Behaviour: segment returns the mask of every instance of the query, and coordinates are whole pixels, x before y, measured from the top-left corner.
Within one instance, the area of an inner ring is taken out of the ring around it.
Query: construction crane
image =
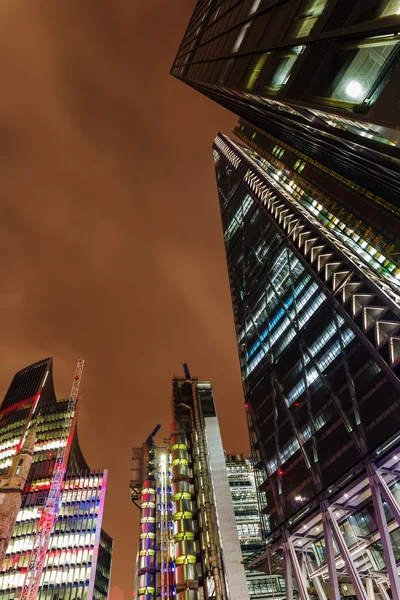
[[[148,446],[153,446],[154,444],[154,439],[153,439],[161,427],[161,424],[158,424],[154,429],[145,442],[150,445]]]
[[[71,391],[66,410],[66,414],[60,438],[61,443],[57,455],[48,494],[41,514],[30,557],[23,588],[21,593],[20,600],[36,600],[52,530],[58,515],[60,498],[63,481],[66,470],[68,441],[78,398],[79,388],[83,370],[84,363],[84,359],[79,359],[77,363],[76,369]]]

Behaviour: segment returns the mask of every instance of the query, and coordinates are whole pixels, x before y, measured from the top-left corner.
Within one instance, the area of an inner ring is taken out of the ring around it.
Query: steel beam
[[[327,502],[323,501],[325,505],[326,514],[328,517],[328,521],[342,558],[346,566],[347,571],[356,593],[358,600],[367,600],[367,597],[360,576],[354,563],[339,526],[334,515],[333,509],[329,506]]]
[[[320,577],[318,576],[312,580],[318,594],[319,600],[328,600]]]
[[[302,571],[296,553],[293,543],[288,532],[284,532],[283,537],[284,542],[283,545],[284,549],[289,555],[293,572],[295,577],[299,592],[300,600],[310,600],[308,594],[305,580],[303,577]]]
[[[374,464],[369,464],[367,467],[367,472],[370,480],[372,476],[374,482],[378,484],[381,493],[385,499],[397,523],[400,528],[400,507],[390,489],[379,470]]]
[[[377,586],[381,595],[382,599],[383,600],[391,600],[391,599],[387,591],[384,583],[382,582],[378,583],[377,582]]]
[[[329,524],[329,516],[326,502],[321,502],[321,509],[325,546],[328,570],[330,591],[330,600],[340,600],[339,586],[336,567],[332,536]]]
[[[282,546],[283,551],[284,573],[286,597],[286,600],[293,600],[293,587],[292,574],[291,561],[289,551],[285,541]]]
[[[368,600],[375,600],[374,588],[373,581],[373,580],[370,576],[366,581],[366,587]]]
[[[394,600],[400,600],[400,581],[397,570],[395,557],[384,510],[381,493],[384,494],[381,483],[382,476],[379,475],[375,465],[370,464],[366,466],[369,479],[371,492],[381,541],[392,594]],[[389,495],[393,495],[387,487]],[[393,497],[394,502],[396,502]]]

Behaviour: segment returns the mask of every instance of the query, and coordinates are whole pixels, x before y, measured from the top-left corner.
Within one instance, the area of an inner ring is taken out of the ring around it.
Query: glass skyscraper
[[[159,427],[149,437],[143,446],[133,450],[131,485],[131,500],[140,508],[140,535],[135,588],[137,599],[148,600],[158,597],[180,600],[245,600],[249,598],[228,478],[220,431],[210,382],[200,380],[191,376],[185,364],[185,376],[173,378],[172,420],[171,434],[162,447],[155,446],[153,438]]]
[[[400,108],[398,102],[399,72],[400,9],[398,0],[242,0],[198,0],[171,70],[173,75],[263,129],[267,129],[272,117],[280,118],[283,126],[291,123],[305,132],[313,128],[347,141],[360,141],[366,146],[394,156],[398,156]]]
[[[0,473],[3,477],[7,472],[12,460],[33,421],[37,422],[36,439],[33,456],[33,462],[26,482],[21,505],[0,575],[0,598],[7,600],[19,599],[24,584],[35,535],[50,486],[58,450],[61,444],[66,444],[66,452],[68,457],[67,470],[62,486],[58,516],[53,528],[37,596],[38,600],[105,600],[108,596],[112,547],[112,539],[101,529],[107,480],[107,470],[90,470],[80,450],[76,428],[76,414],[67,414],[69,400],[57,399],[53,388],[52,359],[45,359],[26,368],[16,374],[0,408]],[[73,418],[68,440],[62,438],[65,420]]]
[[[400,496],[398,463],[400,456],[400,273],[397,262],[388,258],[390,231],[382,231],[382,246],[368,237],[391,212],[383,203],[363,200],[377,215],[375,224],[366,225],[369,214],[354,216],[357,205],[351,193],[344,199],[327,201],[330,186],[306,176],[307,161],[289,155],[290,147],[278,148],[262,139],[263,132],[242,123],[244,136],[258,145],[258,150],[236,143],[221,134],[215,140],[213,150],[241,367],[253,459],[264,474],[259,493],[266,548],[248,567],[286,578],[286,599],[298,594],[302,600],[316,594],[321,600],[352,596],[362,600],[388,596],[388,585],[393,598],[400,598],[400,588],[397,564],[400,560]],[[399,243],[393,230],[391,257],[398,257]],[[321,196],[315,194],[313,184],[321,186]]]
[[[325,173],[334,172],[332,183],[335,195],[342,187],[342,195],[360,196],[397,206],[397,219],[399,215],[400,159],[399,134],[400,106],[398,102],[400,41],[400,6],[397,0],[205,0],[198,0],[171,70],[172,75],[232,111],[259,132],[266,132],[277,160],[290,149],[296,153],[298,177],[303,163],[307,163],[307,171],[313,170],[314,180],[321,184]],[[392,254],[399,263],[398,252]]]
[[[244,564],[251,562],[253,557],[263,552],[265,548],[265,542],[262,535],[260,510],[257,492],[259,482],[259,473],[254,464],[252,458],[244,455],[228,454],[226,458],[226,464],[235,516]],[[283,576],[268,574],[246,570],[246,577],[250,599],[264,600],[273,598],[277,600],[285,600],[285,582]]]

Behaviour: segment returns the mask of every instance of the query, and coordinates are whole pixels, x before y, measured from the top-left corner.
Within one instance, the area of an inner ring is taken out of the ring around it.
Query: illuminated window
[[[266,53],[253,57],[248,68],[247,69],[243,79],[243,84],[238,87],[242,87],[247,90],[252,90],[257,82],[261,72],[265,64],[270,53]]]
[[[278,145],[276,145],[272,151],[272,155],[273,154],[279,158],[281,158],[283,155],[285,151],[283,148]]]
[[[294,169],[300,173],[301,173],[306,165],[306,162],[299,160],[295,162]]]
[[[267,87],[267,91],[279,91],[287,82],[290,76],[292,70],[298,57],[304,49],[304,46],[297,46],[291,49],[276,52],[273,58],[273,62],[275,67]]]
[[[252,15],[253,14],[259,9],[261,2],[261,0],[254,0],[253,3],[250,8],[248,15]]]
[[[364,12],[359,20],[361,21],[370,20],[398,15],[400,15],[400,0],[379,0],[375,1],[373,6],[368,6],[367,10]]]
[[[293,23],[289,29],[287,35],[288,39],[296,39],[308,36],[320,17],[323,13],[327,4],[327,0],[305,0],[302,4],[295,18]]]
[[[334,58],[329,78],[332,83],[328,88],[325,96],[336,101],[356,103],[370,102],[374,93],[380,84],[384,83],[383,79],[384,73],[398,46],[398,36],[385,36],[378,38],[365,40],[358,44],[352,43],[344,44]]]
[[[252,21],[248,21],[250,22],[245,23],[239,30],[237,37],[234,43],[232,48],[232,52],[235,53],[239,51],[245,39],[245,37],[252,23]]]

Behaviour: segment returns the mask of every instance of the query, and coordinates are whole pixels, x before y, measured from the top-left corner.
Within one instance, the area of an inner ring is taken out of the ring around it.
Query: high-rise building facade
[[[225,457],[210,383],[193,378],[185,365],[185,377],[174,377],[173,384],[171,434],[164,447],[156,447],[153,438],[159,427],[151,435],[142,447],[134,448],[131,481],[131,500],[140,507],[140,534],[138,558],[136,572],[136,597],[145,600],[158,597],[175,598],[179,600],[245,600],[249,598],[225,461]]]
[[[59,447],[65,444],[67,469],[61,488],[57,518],[53,526],[48,546],[37,596],[38,600],[105,600],[108,596],[111,563],[112,539],[101,529],[107,479],[107,470],[90,470],[79,447],[76,426],[76,408],[71,415],[69,400],[57,400],[54,392],[52,368],[52,359],[45,359],[26,368],[16,374],[0,408],[0,473],[3,479],[12,464],[14,455],[23,449],[23,441],[28,439],[32,428],[36,428],[32,462],[22,495],[22,500],[0,575],[0,599],[15,600],[20,597],[25,584],[35,537],[51,485]],[[71,425],[65,436],[65,422]]]
[[[387,599],[389,586],[393,599],[400,599],[400,586],[397,565],[400,561],[400,496],[398,463],[400,458],[400,271],[365,239],[365,224],[361,218],[349,228],[338,213],[328,214],[326,204],[312,195],[265,155],[237,143],[219,134],[213,148],[242,375],[253,459],[263,472],[263,483],[258,487],[267,549],[248,566],[286,578],[286,598],[291,599],[295,592],[304,600],[316,595],[322,600],[351,596],[370,600],[377,594]]]
[[[282,126],[292,123],[304,130],[315,128],[344,140],[359,140],[364,145],[398,157],[400,109],[398,102],[399,73],[400,9],[396,0],[198,0],[171,71],[172,74],[262,129],[267,130],[271,119],[281,118]]]
[[[244,564],[252,562],[253,557],[262,553],[265,549],[265,542],[262,535],[260,509],[257,491],[260,482],[259,473],[255,466],[252,458],[244,455],[228,454],[226,458],[226,464],[235,516]],[[275,574],[266,574],[251,570],[245,570],[250,600],[269,600],[273,598],[277,600],[285,600],[285,581],[283,577]]]
[[[349,176],[341,166],[341,159],[331,154],[330,169],[321,163],[319,152],[314,153],[309,147],[304,153],[297,146],[282,142],[275,136],[271,128],[267,133],[242,120],[234,130],[235,135],[254,151],[254,156],[273,177],[278,176],[279,182],[290,189],[291,193],[315,211],[316,205],[320,220],[330,228],[334,227],[352,240],[358,248],[362,248],[366,258],[375,261],[375,268],[390,272],[395,277],[400,277],[400,254],[399,250],[400,208],[397,191],[388,188],[382,179],[376,180],[373,185],[364,178],[361,171],[357,173],[357,165],[353,164]]]

